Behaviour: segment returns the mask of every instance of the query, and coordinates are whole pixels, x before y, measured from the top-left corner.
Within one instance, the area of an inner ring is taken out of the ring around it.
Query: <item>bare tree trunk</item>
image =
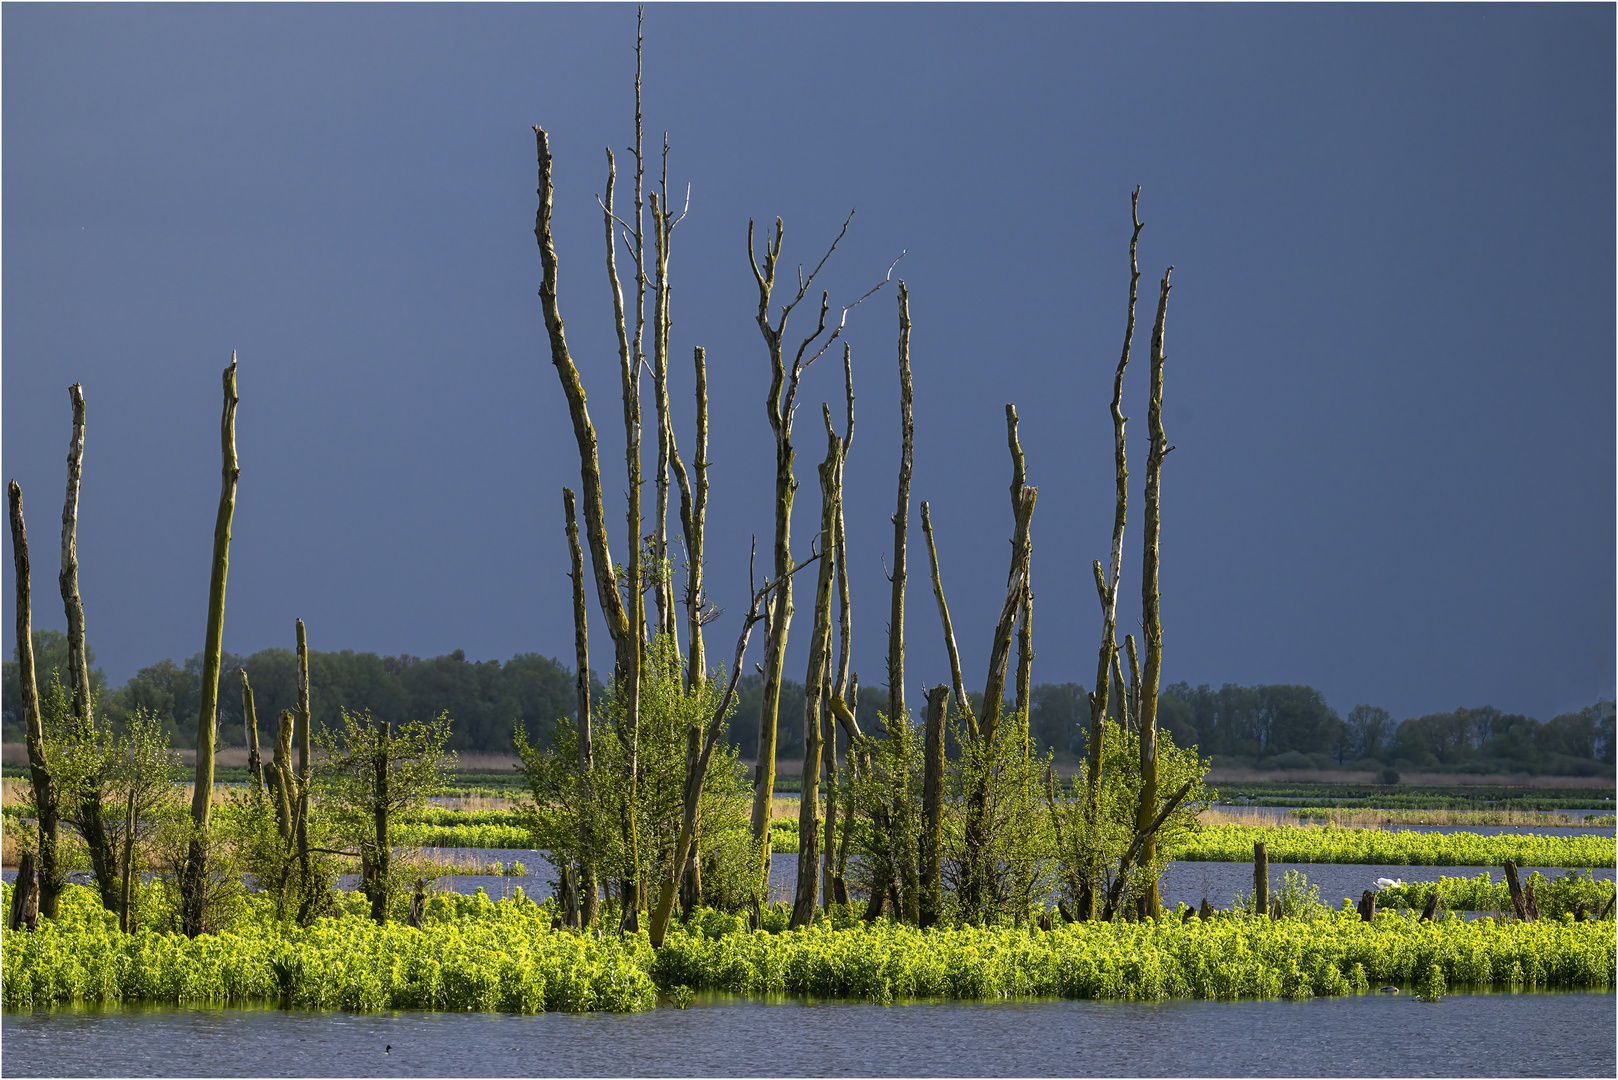
[[[375,722],[377,748],[375,758],[374,844],[376,853],[372,865],[374,877],[371,896],[373,921],[384,926],[387,920],[388,878],[391,867],[391,845],[389,813],[390,744],[391,734],[389,721],[383,719]]]
[[[31,573],[20,485],[14,479],[8,486],[10,522],[14,561],[16,628],[19,686],[39,832],[39,907],[45,917],[54,921],[57,916],[62,877],[59,865],[58,834],[58,794],[46,756],[31,634]]]
[[[249,751],[248,768],[256,791],[263,791],[263,773],[253,692],[245,668],[240,668],[239,672],[243,703],[244,727]]]
[[[898,344],[902,446],[898,482],[897,507],[892,520],[894,527],[894,561],[890,577],[891,587],[888,663],[888,722],[891,730],[897,725],[909,723],[904,697],[904,603],[909,496],[913,464],[912,384],[909,351],[910,326],[907,289],[902,278],[898,284],[899,335]]]
[[[1134,329],[1139,273],[1136,254],[1141,225],[1138,215],[1139,186],[1131,195],[1133,229],[1130,247],[1130,281],[1125,335],[1115,378],[1110,410],[1114,433],[1116,498],[1109,573],[1104,575],[1099,561],[1093,564],[1103,611],[1103,630],[1094,689],[1090,696],[1091,718],[1088,745],[1088,776],[1085,826],[1093,839],[1099,827],[1105,724],[1108,708],[1109,671],[1117,665],[1116,612],[1127,509],[1127,479],[1125,424],[1128,418],[1121,413],[1123,379],[1130,357]],[[1101,868],[1098,856],[1092,863],[1085,891],[1079,898],[1079,919],[1095,919],[1095,888],[1100,882]]]
[[[62,520],[60,588],[66,614],[69,673],[73,717],[81,737],[88,741],[95,737],[85,640],[84,611],[78,588],[76,545],[76,525],[85,436],[85,404],[81,386],[77,382],[68,389],[73,409],[73,433],[67,461],[68,475]],[[102,796],[98,780],[92,788],[79,796],[77,810],[99,893],[105,910],[116,912],[118,885],[115,854],[102,815]]]
[[[924,501],[921,505],[921,516],[923,531],[928,546],[933,586],[942,626],[950,664],[953,691],[956,707],[966,725],[972,741],[976,743],[979,737],[977,721],[966,694],[957,645],[944,595],[935,540],[930,520],[929,505]]]
[[[1164,329],[1172,266],[1166,271],[1160,287],[1160,299],[1151,344],[1151,392],[1148,414],[1150,442],[1146,480],[1143,567],[1143,625],[1146,653],[1140,684],[1138,710],[1141,780],[1138,820],[1143,826],[1156,813],[1158,794],[1157,728],[1156,717],[1162,658],[1162,637],[1159,597],[1160,486],[1163,459],[1173,448],[1167,444],[1161,419],[1164,357]],[[1155,879],[1147,895],[1148,912],[1155,918],[1160,914],[1160,897]],[[1155,839],[1148,839],[1140,858],[1144,864],[1155,858]]]
[[[706,681],[706,664],[702,628],[708,619],[703,576],[705,516],[709,485],[707,477],[708,407],[705,350],[698,345],[694,350],[696,382],[697,438],[693,468],[695,479],[694,485],[676,449],[672,454],[671,461],[681,493],[680,515],[686,547],[687,579],[685,594],[688,645],[687,686],[692,689]]]
[[[833,543],[833,558],[839,602],[839,649],[835,677],[827,697],[829,703],[828,736],[824,752],[827,781],[823,904],[847,903],[847,896],[836,842],[838,818],[837,724],[842,723],[851,730],[858,725],[852,722],[853,713],[845,697],[850,687],[851,639],[851,598],[846,566],[847,551],[844,509],[842,499],[844,468],[852,441],[855,397],[852,382],[851,349],[845,341],[844,354],[846,425],[834,475],[836,494],[835,533]],[[845,833],[852,824],[852,804],[844,826]],[[841,718],[845,712],[851,719],[845,723]],[[851,758],[855,744],[849,739]]]
[[[129,792],[124,833],[122,887],[120,901],[119,924],[120,932],[127,934],[134,932],[130,920],[133,879],[133,859],[137,827],[136,812],[136,791],[134,785]]]
[[[284,710],[280,713],[272,761],[265,768],[276,803],[278,827],[283,844],[290,850],[294,839],[293,828],[294,806],[297,800],[296,791],[296,782],[291,761],[291,751],[295,718],[291,710]]]
[[[578,764],[585,800],[594,800],[590,784],[593,765],[593,751],[587,621],[582,556],[575,513],[574,492],[564,487],[564,507],[570,558],[575,632]],[[587,818],[581,813],[579,820],[580,874],[579,888],[581,925],[586,928],[593,924],[597,908],[598,892],[592,839]]]
[[[234,504],[239,471],[235,446],[234,418],[239,399],[236,390],[236,357],[233,351],[231,363],[223,373],[223,408],[221,424],[222,482],[213,546],[208,611],[200,690],[201,698],[197,732],[195,781],[191,814],[194,831],[189,847],[184,895],[183,929],[190,938],[202,933],[206,914],[207,832],[210,822],[225,595]]]
[[[298,765],[297,800],[295,826],[301,894],[300,922],[306,922],[312,917],[315,901],[313,875],[307,829],[309,810],[312,760],[311,747],[311,712],[307,637],[304,621],[298,618],[295,622],[297,666],[297,719]]]
[[[820,546],[823,557],[818,571],[811,642],[805,682],[804,761],[800,794],[798,872],[791,929],[811,925],[818,901],[821,847],[819,778],[823,727],[830,719],[825,696],[831,649],[831,600],[834,564],[830,553],[834,550],[838,496],[835,472],[842,454],[842,442],[834,429],[829,408],[822,406],[828,439],[826,458],[818,469],[822,495]]]
[[[948,686],[940,684],[928,695],[924,741],[923,822],[920,879],[920,910],[918,924],[924,928],[935,925],[942,915],[943,901],[941,870],[942,830],[942,784],[945,760],[944,725],[950,691]]]
[[[655,405],[659,430],[658,470],[656,477],[656,510],[652,546],[657,563],[655,594],[659,632],[676,635],[672,570],[668,555],[667,528],[670,463],[678,457],[670,413],[667,380],[671,322],[670,305],[669,262],[673,229],[684,216],[684,211],[671,219],[667,188],[668,138],[665,131],[662,158],[661,194],[652,191],[649,197],[654,229],[655,280],[653,286],[653,373]]]
[[[823,293],[816,330],[800,343],[789,374],[784,358],[784,327],[793,309],[807,294],[813,281],[846,232],[848,220],[813,272],[801,280],[793,300],[781,307],[778,319],[772,325],[769,309],[785,226],[778,217],[773,241],[767,234],[762,270],[758,263],[754,242],[754,224],[750,219],[748,232],[749,258],[759,293],[757,321],[769,355],[772,377],[765,410],[776,442],[773,563],[775,579],[781,583],[771,600],[773,606],[766,616],[768,633],[763,676],[763,698],[760,712],[752,824],[753,835],[762,852],[757,897],[762,897],[767,890],[770,855],[769,826],[775,771],[780,686],[789,628],[793,611],[790,576],[794,566],[790,551],[791,511],[797,483],[793,475],[792,421],[797,390],[804,370],[841,334],[842,322],[819,350],[805,361],[806,350],[825,332],[830,294]]]

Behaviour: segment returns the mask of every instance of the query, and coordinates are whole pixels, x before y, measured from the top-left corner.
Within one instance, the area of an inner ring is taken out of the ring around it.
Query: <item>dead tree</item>
[[[699,345],[694,350],[697,434],[694,461],[689,475],[676,447],[671,449],[671,463],[680,491],[680,516],[685,543],[687,576],[684,602],[687,613],[687,688],[693,688],[706,681],[706,663],[702,627],[716,614],[707,610],[704,586],[704,529],[709,483],[707,477],[708,407],[705,350]]]
[[[811,924],[818,900],[821,845],[819,803],[819,780],[824,726],[830,712],[827,697],[827,675],[831,657],[831,601],[837,506],[836,470],[842,453],[842,441],[835,430],[828,406],[822,405],[828,441],[826,457],[818,469],[822,498],[819,546],[823,555],[817,577],[812,634],[805,682],[804,761],[800,790],[798,870],[791,929]]]
[[[14,480],[8,484],[10,523],[14,557],[16,629],[19,686],[38,827],[38,868],[39,908],[46,918],[53,920],[57,917],[62,877],[59,861],[58,790],[51,772],[46,752],[31,635],[31,573],[20,485]]]
[[[900,385],[901,437],[901,457],[898,478],[897,509],[891,520],[894,527],[894,545],[893,568],[890,574],[891,592],[888,663],[889,688],[887,717],[890,729],[909,722],[904,697],[904,596],[907,579],[906,562],[909,499],[913,462],[912,384],[909,351],[910,326],[907,289],[902,278],[898,285],[899,330],[898,349]]]
[[[1109,570],[1104,574],[1099,560],[1093,566],[1104,619],[1094,689],[1090,695],[1091,718],[1088,743],[1088,776],[1086,810],[1086,825],[1093,843],[1100,826],[1100,799],[1102,780],[1104,732],[1108,708],[1109,671],[1117,668],[1116,621],[1117,602],[1127,510],[1126,418],[1121,411],[1123,380],[1130,357],[1134,328],[1139,272],[1135,254],[1142,225],[1138,216],[1138,186],[1132,196],[1133,231],[1130,246],[1130,281],[1125,334],[1120,359],[1116,369],[1110,410],[1114,433],[1116,498]],[[1086,883],[1078,899],[1080,919],[1095,918],[1094,887],[1100,880],[1099,850],[1091,866]]]
[[[669,269],[672,235],[689,206],[689,188],[685,208],[676,216],[672,215],[668,199],[667,173],[669,142],[665,131],[662,158],[661,192],[650,192],[649,199],[653,228],[655,277],[653,283],[653,379],[658,428],[658,464],[655,479],[655,511],[652,538],[652,554],[656,564],[654,571],[654,591],[659,633],[676,635],[672,571],[668,555],[667,524],[670,466],[678,457],[673,431],[668,391],[669,335],[671,326]]]
[[[1159,304],[1151,342],[1151,389],[1148,412],[1150,445],[1145,490],[1144,548],[1142,566],[1143,630],[1146,654],[1139,685],[1138,716],[1141,783],[1137,821],[1144,825],[1156,812],[1158,796],[1157,706],[1162,660],[1162,636],[1159,596],[1160,489],[1163,460],[1173,448],[1167,443],[1162,423],[1164,331],[1172,265],[1161,280]],[[1155,879],[1146,894],[1150,914],[1155,918],[1160,914],[1160,896]],[[1142,862],[1150,862],[1156,857],[1155,840],[1149,839],[1142,854]]]
[[[307,637],[304,621],[298,618],[295,622],[297,673],[297,711],[298,773],[295,829],[301,898],[299,921],[306,924],[313,916],[318,899],[308,836],[308,824],[312,778],[311,725],[312,720]]]
[[[795,450],[791,438],[796,396],[804,372],[842,333],[849,312],[885,284],[892,271],[872,289],[842,309],[838,323],[813,354],[808,351],[826,333],[830,293],[823,291],[816,329],[800,341],[789,370],[785,357],[785,327],[793,310],[808,294],[814,281],[842,239],[853,216],[852,211],[816,267],[805,277],[799,267],[799,285],[792,299],[780,307],[773,323],[769,312],[784,235],[784,223],[777,217],[773,239],[766,233],[762,268],[758,258],[752,219],[748,227],[749,262],[760,294],[756,320],[765,343],[771,368],[771,384],[766,400],[766,412],[776,444],[773,563],[776,580],[782,583],[764,617],[769,632],[763,671],[763,698],[760,712],[752,824],[753,835],[763,852],[759,885],[761,893],[768,873],[770,807],[774,784],[780,684],[789,628],[793,612],[790,577],[794,566],[790,553],[791,514],[797,483],[793,473]]]
[[[837,835],[839,783],[836,748],[840,711],[852,714],[845,699],[850,675],[851,619],[850,593],[846,565],[845,519],[842,500],[843,472],[854,430],[854,399],[850,346],[844,342],[846,424],[833,477],[835,496],[835,525],[830,557],[834,563],[839,601],[839,650],[835,677],[826,694],[825,724],[827,735],[823,752],[826,781],[826,808],[822,894],[825,905],[847,902],[846,886],[842,880],[836,840]]]
[[[78,564],[76,552],[76,528],[85,439],[85,403],[81,385],[76,382],[68,389],[73,410],[73,433],[67,461],[68,473],[62,519],[60,587],[66,618],[72,719],[78,738],[88,746],[97,740],[86,654],[84,612],[78,586]],[[79,831],[86,845],[101,900],[105,909],[116,913],[118,901],[117,859],[102,814],[103,793],[100,774],[87,777],[72,800]]]
[[[944,728],[950,690],[948,686],[939,683],[928,695],[924,739],[923,816],[920,868],[920,908],[918,924],[923,928],[936,925],[943,913],[943,899],[941,871],[943,791],[942,787],[945,762]]]
[[[575,681],[577,718],[578,766],[585,799],[592,798],[590,786],[593,766],[593,758],[587,620],[582,557],[575,512],[575,498],[572,490],[564,487],[564,509],[570,558],[576,655],[576,672]],[[598,900],[598,887],[593,856],[593,840],[589,830],[588,815],[579,814],[579,866],[580,926],[586,928],[593,924]]]
[[[258,733],[254,696],[245,668],[239,668],[243,705],[244,729],[249,752],[248,767],[256,792],[262,791],[264,780]]]
[[[921,505],[921,518],[924,535],[928,546],[932,580],[950,665],[954,698],[957,710],[967,728],[971,740],[975,745],[979,736],[977,722],[966,693],[956,642],[942,584],[937,549],[930,519],[929,504],[924,500]]]

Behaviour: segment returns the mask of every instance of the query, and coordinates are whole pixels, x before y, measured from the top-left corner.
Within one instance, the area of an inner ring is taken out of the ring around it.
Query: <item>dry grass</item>
[[[1443,787],[1500,786],[1531,788],[1610,788],[1616,784],[1612,776],[1543,776],[1523,774],[1478,774],[1410,772],[1402,774],[1399,786]],[[1211,786],[1242,784],[1320,784],[1381,786],[1381,773],[1367,771],[1275,770],[1271,771],[1240,768],[1213,768],[1208,774],[1207,783]]]
[[[1299,819],[1285,816],[1283,811],[1268,808],[1216,806],[1203,810],[1199,815],[1199,821],[1206,826],[1228,825],[1305,827],[1306,823]]]
[[[1545,827],[1574,826],[1582,823],[1569,814],[1518,810],[1468,810],[1446,809],[1417,810],[1401,809],[1334,809],[1312,810],[1308,819],[1330,823],[1339,827],[1418,826],[1506,826]]]

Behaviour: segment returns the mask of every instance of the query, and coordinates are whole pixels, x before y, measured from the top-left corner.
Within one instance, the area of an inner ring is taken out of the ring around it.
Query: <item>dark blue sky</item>
[[[1142,331],[1126,388],[1134,485],[1120,622],[1138,618],[1148,329],[1162,268],[1176,265],[1168,325],[1162,590],[1166,681],[1314,684],[1340,712],[1370,701],[1401,717],[1483,702],[1545,718],[1614,692],[1614,9],[1610,6],[739,6],[651,7],[645,77],[648,142],[669,131],[671,185],[692,184],[691,213],[676,233],[673,343],[677,436],[691,446],[690,347],[707,347],[712,401],[711,597],[728,613],[710,628],[710,649],[728,657],[743,607],[749,535],[769,545],[773,452],[762,404],[769,376],[744,247],[748,219],[786,218],[786,261],[814,263],[851,207],[859,213],[823,279],[838,304],[869,288],[901,250],[914,323],[916,458],[912,512],[929,499],[969,681],[980,684],[1004,586],[1011,519],[1003,405],[1018,404],[1035,512],[1036,681],[1091,681],[1101,625],[1088,565],[1107,551],[1113,506],[1108,396],[1124,323],[1130,188],[1142,185]],[[307,620],[313,647],[504,658],[522,650],[572,658],[560,487],[578,484],[577,456],[538,310],[533,123],[552,132],[562,307],[602,441],[617,558],[623,558],[621,423],[599,209],[605,154],[632,139],[633,7],[8,6],[4,7],[4,475],[22,483],[34,546],[36,627],[64,625],[53,579],[73,381],[83,381],[89,412],[79,548],[90,644],[112,680],[201,649],[218,470],[219,371],[239,349],[241,466],[224,644],[235,653],[291,643],[294,618]],[[868,686],[883,681],[898,435],[893,286],[850,315],[859,414],[848,472],[856,663]],[[841,395],[840,371],[829,361],[812,368],[801,396],[796,547],[805,554],[818,512],[819,402]],[[948,679],[914,517],[908,629],[911,686]],[[788,671],[802,679],[809,611],[800,601]]]

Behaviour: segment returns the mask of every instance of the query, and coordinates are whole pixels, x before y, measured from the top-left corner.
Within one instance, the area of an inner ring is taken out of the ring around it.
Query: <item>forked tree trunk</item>
[[[45,917],[54,921],[57,916],[62,877],[59,865],[58,834],[58,792],[53,780],[46,755],[31,635],[31,573],[20,486],[13,479],[8,486],[10,525],[13,545],[17,652],[19,687],[39,832],[38,855],[39,907]]]
[[[1116,496],[1109,573],[1103,574],[1099,560],[1093,564],[1103,612],[1103,629],[1094,688],[1090,696],[1091,718],[1087,751],[1088,776],[1086,806],[1086,826],[1093,854],[1085,888],[1078,899],[1080,920],[1095,919],[1095,890],[1102,879],[1099,852],[1094,845],[1099,828],[1105,728],[1110,671],[1117,666],[1116,612],[1127,509],[1127,479],[1125,425],[1128,418],[1121,413],[1123,381],[1130,357],[1134,329],[1139,273],[1136,254],[1141,225],[1138,215],[1139,186],[1131,195],[1133,229],[1130,246],[1130,281],[1125,334],[1120,359],[1116,370],[1110,412],[1114,431]]]
[[[1143,629],[1146,652],[1138,693],[1138,713],[1141,783],[1137,820],[1143,827],[1157,811],[1158,787],[1157,732],[1156,714],[1162,659],[1162,637],[1159,597],[1160,486],[1163,459],[1172,448],[1167,443],[1162,423],[1164,348],[1164,329],[1172,266],[1165,273],[1160,286],[1160,298],[1151,347],[1151,392],[1148,414],[1150,442],[1145,489],[1144,546],[1142,572]],[[1160,893],[1155,879],[1146,895],[1150,915],[1155,918],[1160,914]],[[1155,856],[1155,839],[1149,839],[1140,860],[1148,864]]]
[[[73,412],[73,433],[67,461],[68,473],[62,520],[60,588],[66,616],[72,718],[82,740],[94,741],[94,725],[85,640],[84,611],[78,587],[78,565],[76,553],[76,528],[85,439],[85,404],[81,386],[75,382],[69,389]],[[118,896],[117,862],[102,814],[101,778],[97,776],[89,787],[80,793],[76,808],[100,897],[105,909],[116,913]]]
[[[811,643],[805,682],[804,761],[800,792],[798,871],[791,925],[792,930],[811,924],[819,897],[821,844],[819,777],[824,727],[830,718],[826,698],[827,673],[831,655],[831,601],[837,503],[836,470],[843,446],[833,427],[829,408],[823,407],[828,440],[827,455],[818,470],[822,496],[820,548],[823,555],[818,572]]]

